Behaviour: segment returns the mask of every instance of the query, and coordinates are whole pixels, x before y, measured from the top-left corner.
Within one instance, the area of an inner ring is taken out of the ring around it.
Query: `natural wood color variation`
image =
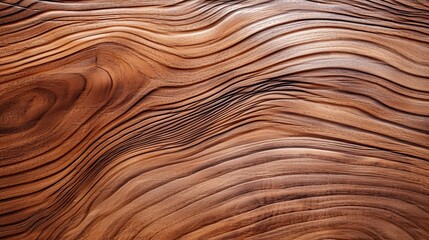
[[[0,6],[0,239],[7,239],[350,239],[429,239],[429,0],[282,0],[263,1],[91,0],[75,1],[1,0]]]

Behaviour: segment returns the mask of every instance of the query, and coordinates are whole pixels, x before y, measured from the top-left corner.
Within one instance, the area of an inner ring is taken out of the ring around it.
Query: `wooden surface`
[[[357,0],[185,1],[163,0],[141,1],[101,0],[83,1],[0,0],[0,239],[7,239],[302,239],[429,239],[429,0]]]

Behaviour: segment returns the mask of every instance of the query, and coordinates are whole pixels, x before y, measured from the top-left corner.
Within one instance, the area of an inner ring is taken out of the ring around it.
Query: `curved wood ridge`
[[[363,239],[429,239],[429,0],[306,0],[239,1],[115,0],[51,1],[39,0],[1,0],[0,8],[0,239]]]

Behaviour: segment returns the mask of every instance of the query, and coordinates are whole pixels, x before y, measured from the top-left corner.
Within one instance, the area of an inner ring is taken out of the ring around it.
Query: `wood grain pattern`
[[[0,8],[0,239],[344,239],[429,239],[429,0],[357,0],[189,1],[167,0],[139,1],[84,0],[78,1],[1,0]]]

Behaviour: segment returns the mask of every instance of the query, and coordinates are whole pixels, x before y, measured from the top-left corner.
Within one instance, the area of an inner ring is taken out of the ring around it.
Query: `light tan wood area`
[[[268,1],[86,0],[80,1],[0,0],[0,239],[82,239],[86,240],[145,239],[360,239],[429,240],[429,0],[272,0]]]

